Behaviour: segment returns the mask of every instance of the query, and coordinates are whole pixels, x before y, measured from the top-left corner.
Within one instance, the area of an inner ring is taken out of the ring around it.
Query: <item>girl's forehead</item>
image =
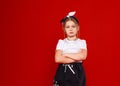
[[[68,24],[75,24],[75,22],[70,20],[66,22],[66,26]]]

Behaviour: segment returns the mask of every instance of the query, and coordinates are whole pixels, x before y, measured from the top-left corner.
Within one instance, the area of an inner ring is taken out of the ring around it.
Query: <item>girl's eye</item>
[[[69,26],[66,26],[66,28],[69,28]]]
[[[72,28],[75,28],[77,26],[72,26]]]

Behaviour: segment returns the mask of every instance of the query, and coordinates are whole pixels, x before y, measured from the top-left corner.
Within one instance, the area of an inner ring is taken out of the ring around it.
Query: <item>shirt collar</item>
[[[81,40],[79,38],[75,40],[68,40],[66,37],[64,40],[69,43],[73,43],[79,41],[77,40]]]

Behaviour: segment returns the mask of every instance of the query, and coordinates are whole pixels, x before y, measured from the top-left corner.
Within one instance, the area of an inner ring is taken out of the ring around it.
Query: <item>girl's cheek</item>
[[[68,30],[65,30],[66,33],[68,33]]]

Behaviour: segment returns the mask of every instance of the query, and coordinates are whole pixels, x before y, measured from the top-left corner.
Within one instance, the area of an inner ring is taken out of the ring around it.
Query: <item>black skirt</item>
[[[53,86],[86,86],[86,80],[85,73],[83,68],[82,63],[72,63],[68,64],[59,64],[58,68],[56,72],[56,74],[53,81]]]

